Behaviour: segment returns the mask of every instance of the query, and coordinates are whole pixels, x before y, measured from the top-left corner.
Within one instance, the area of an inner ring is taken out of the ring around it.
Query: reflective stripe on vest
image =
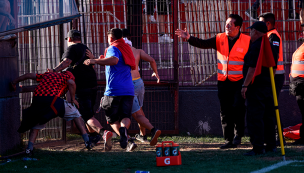
[[[304,43],[293,53],[292,60],[291,71],[290,75],[294,78],[296,77],[300,77],[304,78]]]
[[[291,70],[291,73],[300,74],[300,75],[304,75],[304,71],[295,70]]]
[[[242,74],[242,71],[228,71],[228,75],[238,75]],[[221,70],[218,69],[218,73],[225,75],[227,75],[227,71]]]
[[[242,65],[245,63],[241,61],[229,61],[229,64],[232,65]],[[225,60],[219,60],[218,58],[218,63],[225,64],[227,64],[227,61]]]
[[[243,78],[242,70],[243,68],[244,61],[244,57],[248,50],[250,42],[250,37],[247,35],[241,33],[238,39],[233,46],[230,52],[229,51],[229,47],[228,38],[226,34],[225,33],[221,33],[216,35],[216,41],[218,64],[218,80],[220,81],[224,81],[228,78],[231,81],[237,81]]]
[[[293,64],[304,64],[304,61],[295,61],[293,62],[291,63]]]
[[[279,37],[280,41],[279,50],[279,56],[278,54],[279,58],[278,59],[276,73],[274,74],[284,74],[285,72],[284,68],[283,55],[282,40],[279,34],[276,29],[274,29],[268,32],[267,33],[268,38],[271,34],[275,34]]]

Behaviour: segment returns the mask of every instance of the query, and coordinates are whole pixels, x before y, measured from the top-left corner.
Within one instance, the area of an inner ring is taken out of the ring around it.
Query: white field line
[[[298,162],[304,162],[304,161],[294,160],[290,160],[292,161],[283,161],[278,163],[262,169],[256,171],[250,172],[253,173],[265,173],[278,168],[289,164],[291,163]]]

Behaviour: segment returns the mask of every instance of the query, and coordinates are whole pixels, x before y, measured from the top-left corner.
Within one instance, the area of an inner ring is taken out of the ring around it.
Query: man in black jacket
[[[254,78],[254,75],[256,70],[261,48],[262,40],[263,36],[267,33],[268,29],[265,23],[261,21],[257,21],[250,28],[251,43],[248,51],[244,58],[244,65],[243,69],[244,81],[241,92],[244,99],[246,99],[246,105],[247,107],[246,116],[248,132],[250,137],[251,144],[253,145],[253,149],[243,155],[247,156],[251,156],[260,154],[264,154],[266,150],[266,152],[276,152],[275,127],[275,115],[274,106],[271,83],[269,68],[267,67],[261,67],[261,74],[260,74]],[[272,52],[273,56],[275,62],[277,62],[277,54],[273,51]],[[264,41],[269,41],[266,36]],[[267,145],[264,148],[264,143]],[[271,46],[272,51],[273,47],[274,46]],[[268,49],[263,51],[269,51]]]
[[[240,32],[243,20],[238,14],[230,14],[226,22],[225,33],[220,33],[211,38],[204,40],[191,36],[186,29],[184,30],[177,29],[175,34],[182,38],[186,38],[190,45],[204,49],[209,49],[211,48],[217,50],[218,66],[218,96],[220,103],[220,113],[223,132],[225,143],[220,149],[234,148],[241,143],[241,139],[244,135],[245,107],[244,100],[241,96],[240,92],[243,81],[242,69],[243,67],[243,59],[249,47],[250,41],[250,37]]]

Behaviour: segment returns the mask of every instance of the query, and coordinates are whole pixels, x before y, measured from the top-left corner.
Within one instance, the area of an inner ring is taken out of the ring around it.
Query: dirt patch
[[[67,143],[56,144],[56,145],[44,146],[40,147],[38,146],[35,148],[38,148],[57,151],[82,151],[87,150],[84,145],[84,142],[81,140],[70,140],[72,141],[67,141]],[[223,143],[179,143],[180,149],[180,151],[193,151],[212,150],[218,150],[221,145],[223,145]],[[155,146],[150,146],[149,143],[142,143],[138,141],[136,141],[137,146],[136,151],[155,151]],[[125,150],[120,147],[118,139],[114,139],[113,142],[113,146],[111,152],[124,152]],[[248,150],[252,149],[252,145],[248,142],[249,143],[243,143],[236,148],[230,150]],[[93,151],[101,152],[105,152],[104,149],[104,141],[100,141],[98,145],[93,148]],[[289,144],[286,146],[300,152],[304,150],[303,146],[292,146],[291,148]]]

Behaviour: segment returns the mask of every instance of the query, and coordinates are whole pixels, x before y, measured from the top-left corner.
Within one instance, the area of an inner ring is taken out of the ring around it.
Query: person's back
[[[47,72],[43,74],[38,74],[36,75],[37,79],[36,79],[39,83],[35,89],[34,94],[34,96],[61,96],[65,94],[68,88],[67,87],[67,82],[70,78],[71,79],[75,80],[74,76],[70,73],[72,72],[65,71],[67,72],[57,73],[51,73]]]
[[[72,72],[75,77],[75,82],[77,86],[77,89],[93,88],[97,86],[97,82],[96,73],[92,65],[87,66],[83,64],[84,61],[89,58],[86,54],[86,50],[90,49],[85,45],[81,43],[76,43],[69,46],[63,55],[62,59],[68,58],[68,59],[72,60],[71,64],[69,65],[68,70]]]
[[[106,90],[104,94],[104,95],[111,96],[116,96],[129,95],[134,96],[134,90],[132,82],[132,77],[130,72],[131,70],[130,66],[126,64],[123,58],[123,56],[119,49],[114,46],[110,46],[107,50],[106,58],[113,56],[118,58],[119,59],[117,64],[115,65],[106,65],[105,73],[106,75],[106,83],[107,81]]]
[[[139,78],[140,76],[139,70],[138,67],[140,59],[141,59],[140,54],[142,50],[141,49],[137,49],[133,47],[131,47],[131,49],[135,58],[136,69],[131,71],[132,79]]]

